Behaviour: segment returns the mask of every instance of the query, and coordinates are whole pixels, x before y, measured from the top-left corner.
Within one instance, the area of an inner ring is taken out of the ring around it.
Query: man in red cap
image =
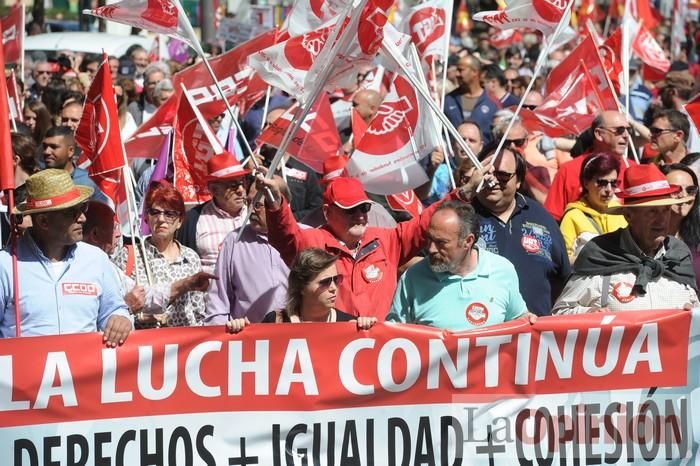
[[[211,200],[190,210],[187,214],[183,225],[178,232],[177,239],[184,245],[196,251],[201,258],[202,270],[209,273],[213,272],[221,245],[227,234],[241,226],[247,213],[246,199],[250,181],[248,177],[250,170],[244,169],[232,154],[226,152],[213,156],[207,163],[208,174],[207,178],[209,191],[212,196]]]
[[[699,306],[691,254],[686,244],[674,237],[668,235],[671,205],[687,202],[677,186],[669,184],[656,165],[633,165],[625,171],[622,192],[617,194],[623,205],[611,208],[610,213],[623,213],[628,223],[628,227],[596,237],[586,244],[575,262],[573,273],[552,311],[558,314],[629,310],[683,308]]]
[[[368,226],[368,213],[372,205],[361,182],[355,178],[338,177],[330,181],[326,187],[323,198],[323,212],[327,223],[319,228],[301,229],[294,219],[289,205],[280,195],[280,184],[278,180],[268,180],[258,177],[258,190],[268,186],[272,192],[273,199],[266,198],[266,203],[270,242],[280,253],[285,263],[290,264],[299,252],[310,247],[317,247],[338,255],[337,269],[345,278],[338,292],[337,307],[355,315],[373,316],[383,321],[389,310],[397,282],[398,268],[417,254],[423,245],[430,218],[438,203],[424,210],[421,216],[399,224],[394,228],[380,228]],[[445,199],[469,201],[482,177],[477,173],[467,185],[449,194]]]

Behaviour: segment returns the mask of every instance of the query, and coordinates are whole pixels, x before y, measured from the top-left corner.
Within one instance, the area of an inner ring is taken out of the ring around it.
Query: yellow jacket
[[[567,205],[560,225],[560,229],[564,238],[567,251],[569,257],[573,257],[575,243],[577,238],[581,237],[589,239],[600,234],[608,233],[627,226],[624,216],[602,213],[591,207],[586,200],[582,199]],[[610,202],[610,206],[619,205],[615,202]]]

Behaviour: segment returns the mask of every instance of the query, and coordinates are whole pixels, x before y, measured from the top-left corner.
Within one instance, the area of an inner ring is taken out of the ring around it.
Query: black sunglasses
[[[496,179],[500,184],[504,184],[508,183],[508,181],[514,177],[516,173],[512,172],[514,173],[503,171],[498,170],[493,172],[493,174]]]
[[[619,184],[618,180],[597,179],[596,181],[596,185],[597,187],[602,189],[607,187],[608,185],[613,190],[617,188]]]
[[[342,284],[343,280],[343,275],[338,274],[336,275],[319,280],[318,285],[319,283],[319,288],[329,288],[333,282],[335,285],[339,287]]]
[[[611,127],[602,127],[602,126],[598,128],[601,129],[609,131],[613,133],[617,136],[620,136],[626,133],[631,134],[632,128],[627,126]]]
[[[370,210],[371,208],[371,204],[369,203],[364,203],[348,209],[345,209],[341,208],[341,209],[345,214],[349,215],[353,215],[357,213],[367,214]]]
[[[656,137],[666,132],[673,132],[677,130],[671,128],[665,129],[667,128],[650,127],[649,129],[651,137]]]
[[[509,146],[512,145],[519,148],[523,148],[526,144],[527,142],[527,138],[520,138],[518,139],[506,139],[505,142],[505,146]]]
[[[163,214],[167,221],[173,221],[180,218],[180,213],[176,211],[172,210],[165,210],[165,211],[153,208],[150,208],[146,210],[147,215],[153,217],[158,218]]]
[[[75,221],[82,215],[87,213],[89,205],[86,201],[73,207],[66,209],[60,211],[63,215]]]

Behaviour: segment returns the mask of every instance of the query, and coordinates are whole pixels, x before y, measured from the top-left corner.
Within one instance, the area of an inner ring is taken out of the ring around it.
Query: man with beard
[[[525,302],[519,292],[518,277],[513,265],[505,258],[476,247],[479,234],[479,218],[471,205],[452,201],[441,204],[435,211],[430,221],[427,234],[427,250],[428,256],[406,271],[399,282],[387,321],[427,325],[452,331],[460,331],[484,327],[526,316],[533,324],[537,317],[528,313]]]
[[[211,200],[194,208],[187,212],[184,223],[177,233],[177,238],[180,243],[196,251],[200,257],[203,272],[211,273],[214,269],[221,246],[226,236],[232,231],[240,227],[247,213],[246,202],[247,191],[250,185],[249,175],[250,171],[243,168],[234,156],[227,152],[213,156],[207,163],[208,174],[207,178],[208,189],[212,196]]]

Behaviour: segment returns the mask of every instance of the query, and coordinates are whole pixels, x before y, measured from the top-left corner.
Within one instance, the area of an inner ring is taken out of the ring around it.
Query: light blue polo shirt
[[[518,277],[513,265],[506,258],[478,248],[478,263],[476,269],[466,276],[452,275],[448,273],[435,273],[429,267],[429,258],[423,259],[405,272],[399,282],[387,321],[427,325],[452,331],[460,331],[483,327],[512,320],[527,312],[527,307],[519,291]]]

